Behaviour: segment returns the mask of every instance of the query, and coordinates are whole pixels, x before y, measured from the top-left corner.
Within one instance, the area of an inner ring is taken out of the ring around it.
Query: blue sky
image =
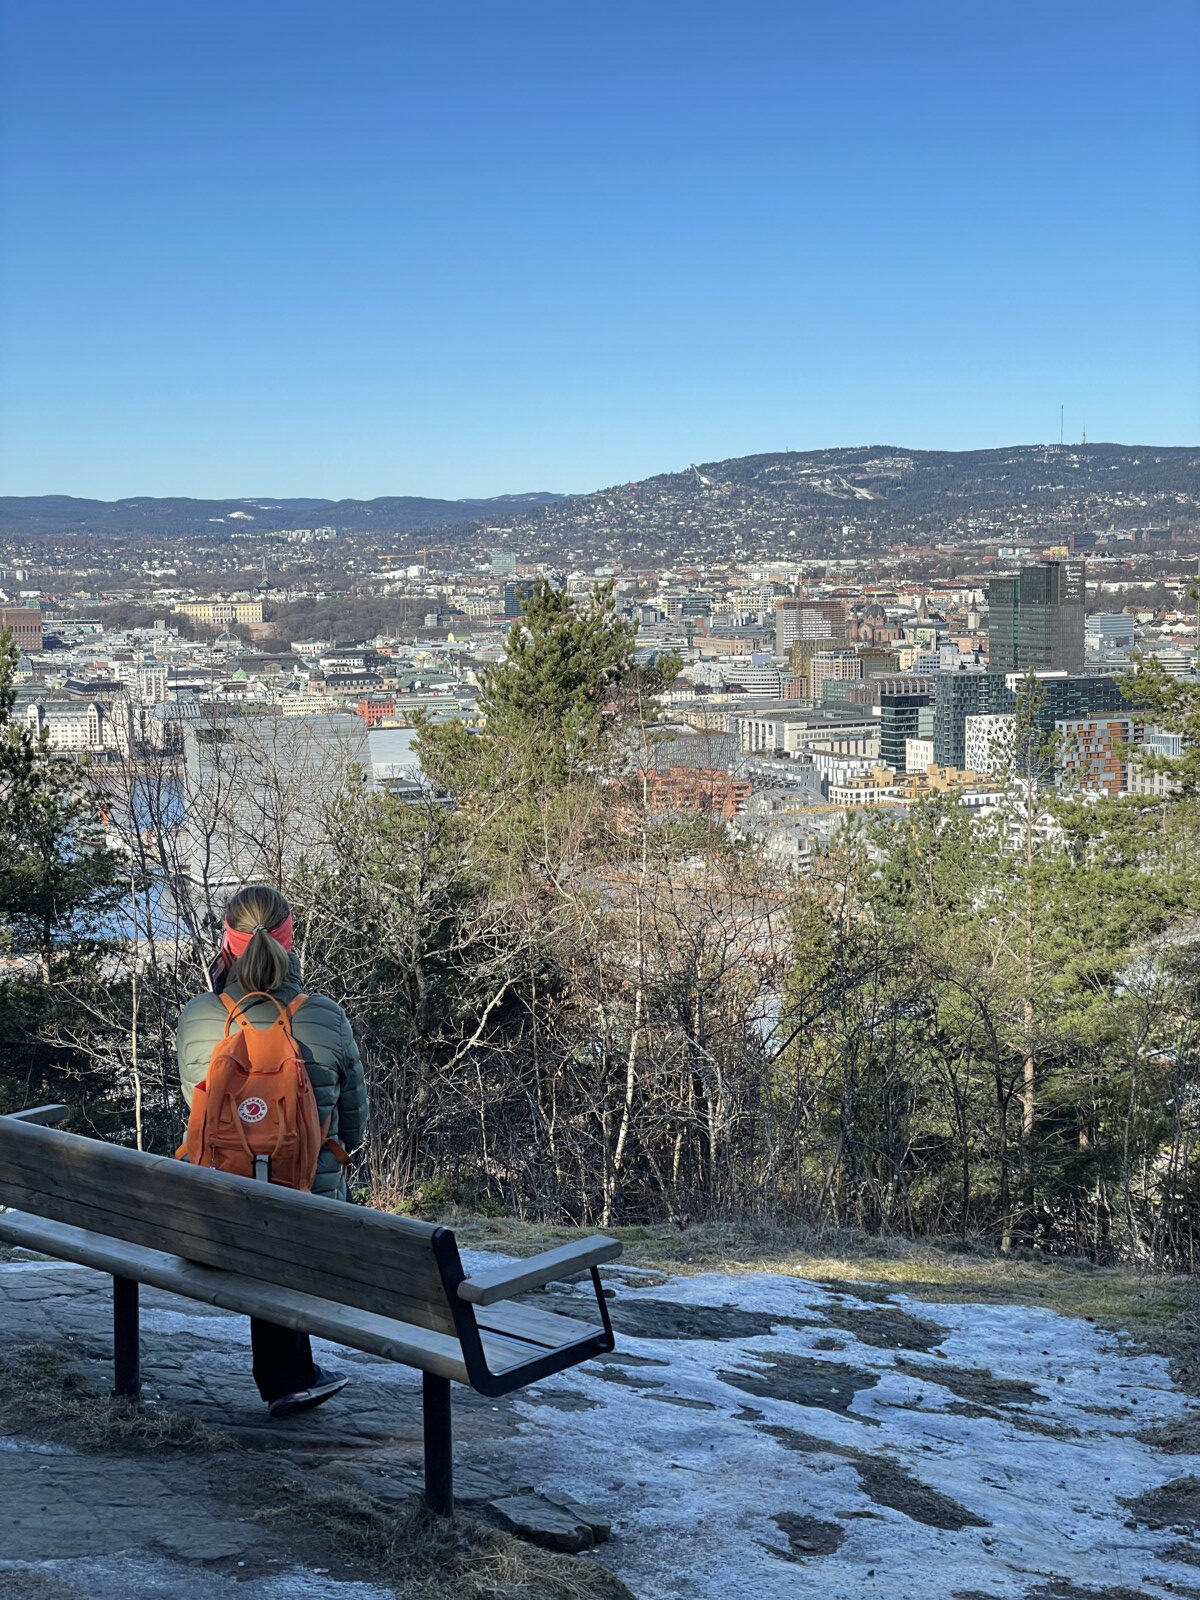
[[[960,449],[1057,438],[1061,402],[1069,438],[1164,443],[1200,442],[1199,10],[1190,1],[794,0],[790,3],[408,3],[404,0],[205,0],[205,4],[0,0],[0,491],[14,493],[257,495],[489,494],[530,489],[582,490],[737,454],[867,443]]]

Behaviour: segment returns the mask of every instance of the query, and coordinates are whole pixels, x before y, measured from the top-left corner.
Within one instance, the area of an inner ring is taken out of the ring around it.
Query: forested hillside
[[[551,502],[561,497],[539,492],[530,494],[509,494],[487,499],[446,500],[406,496],[370,500],[284,499],[207,499],[138,497],[109,501],[54,495],[0,497],[0,537],[54,534],[183,537],[214,534],[223,524],[230,531],[270,531],[319,526],[342,532],[399,532],[417,530]]]
[[[526,555],[557,560],[604,556],[651,564],[665,557],[753,555],[756,550],[838,554],[895,542],[962,541],[1123,528],[1173,528],[1181,535],[1200,530],[1200,449],[1095,444],[1082,446],[1026,446],[970,452],[913,451],[893,446],[778,453],[730,459],[569,497],[542,493],[458,502],[391,496],[368,501],[131,499],[107,503],[53,496],[0,499],[0,537],[45,533],[174,537],[215,536],[324,525],[345,533],[380,535],[434,527],[450,548],[508,547]]]
[[[1172,525],[1179,531],[1200,529],[1200,450],[1100,444],[1062,447],[1030,446],[967,452],[914,451],[888,446],[759,455],[716,462],[619,486],[489,522],[494,540],[533,554],[598,555],[609,552],[652,565],[665,555],[728,558],[765,553],[856,554],[875,545],[953,541],[968,544],[1007,537]]]

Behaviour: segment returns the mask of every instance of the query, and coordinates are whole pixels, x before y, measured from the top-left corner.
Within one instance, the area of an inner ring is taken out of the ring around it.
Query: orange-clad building
[[[376,726],[384,721],[393,719],[396,714],[395,697],[374,695],[361,698],[357,704],[357,712],[364,720],[368,728]]]
[[[1055,758],[1065,786],[1103,792],[1114,798],[1128,788],[1127,751],[1143,743],[1144,725],[1129,716],[1114,714],[1056,720],[1055,729],[1060,744]]]

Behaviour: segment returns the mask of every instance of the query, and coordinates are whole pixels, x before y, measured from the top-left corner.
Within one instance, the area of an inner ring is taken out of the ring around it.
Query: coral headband
[[[247,948],[258,928],[247,931],[234,930],[227,922],[224,927],[221,949],[232,961],[240,958]],[[287,951],[291,950],[293,942],[293,919],[291,912],[277,928],[266,930],[272,938]]]

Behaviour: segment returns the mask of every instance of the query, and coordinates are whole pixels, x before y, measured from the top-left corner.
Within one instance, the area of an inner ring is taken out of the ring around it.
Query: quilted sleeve
[[[205,1077],[213,1051],[220,1040],[224,1029],[224,1009],[214,994],[206,993],[193,998],[183,1009],[176,1030],[176,1046],[181,1087],[186,1104],[190,1107],[194,1089]]]

